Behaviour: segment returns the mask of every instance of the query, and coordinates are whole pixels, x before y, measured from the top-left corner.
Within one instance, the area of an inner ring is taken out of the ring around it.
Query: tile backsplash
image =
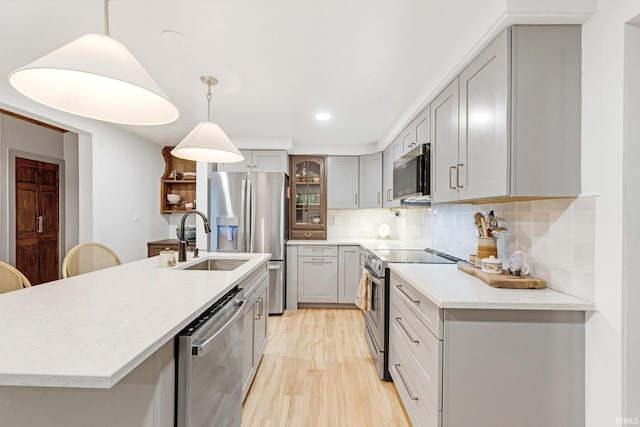
[[[353,210],[328,210],[328,238],[378,238],[378,225],[387,224],[392,228],[389,237],[448,253],[467,260],[469,255],[476,252],[477,234],[472,215],[477,212],[486,213],[493,209],[495,215],[504,219],[504,226],[508,229],[498,239],[498,255],[505,263],[513,251],[522,250],[527,254],[532,275],[546,279],[549,287],[573,295],[590,300],[594,300],[594,289],[595,217],[597,196],[575,198],[512,202],[476,205],[440,204],[428,208]]]

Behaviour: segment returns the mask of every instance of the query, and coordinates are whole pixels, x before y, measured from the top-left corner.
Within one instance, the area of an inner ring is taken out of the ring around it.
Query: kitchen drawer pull
[[[395,364],[394,366],[408,394],[410,398],[411,399],[417,401],[420,399],[412,393],[405,379],[400,370],[402,366],[399,364]]]
[[[310,233],[304,233],[303,236],[306,237],[310,237],[313,235]]]
[[[464,188],[464,186],[460,185],[460,168],[461,168],[465,165],[459,162],[456,168],[456,179],[457,187],[460,188]]]
[[[449,188],[454,190],[457,188],[454,186],[452,186],[451,170],[454,169],[456,169],[456,166],[451,166],[449,169]]]
[[[412,337],[409,331],[404,324],[401,317],[396,317],[395,319],[400,326],[411,342],[416,343],[416,344],[421,342],[417,339]]]
[[[414,299],[414,297],[410,295],[405,291],[402,289],[402,285],[396,285],[396,288],[403,294],[412,302],[417,305],[421,304],[420,303],[420,300],[418,300]]]
[[[37,216],[37,233],[42,234],[43,232],[43,216]]]

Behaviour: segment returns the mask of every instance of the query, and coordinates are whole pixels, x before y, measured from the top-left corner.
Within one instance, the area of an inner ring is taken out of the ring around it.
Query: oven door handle
[[[236,299],[232,302],[227,303],[232,305],[233,303],[235,312],[231,318],[217,331],[213,335],[209,337],[203,342],[192,345],[192,356],[202,356],[206,354],[214,345],[214,343],[218,337],[226,333],[226,330],[230,328],[233,324],[235,322],[242,316],[243,312],[242,307],[246,301],[245,299]]]
[[[373,284],[378,285],[378,286],[382,284],[382,279],[380,279],[375,276],[367,269],[366,272],[367,277]]]

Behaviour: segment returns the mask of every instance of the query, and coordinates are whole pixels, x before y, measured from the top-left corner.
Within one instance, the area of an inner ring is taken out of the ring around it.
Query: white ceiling
[[[233,139],[287,141],[297,147],[359,146],[377,143],[386,137],[424,101],[425,91],[433,90],[452,69],[505,12],[505,2],[497,0],[210,0],[112,0],[110,4],[110,34],[125,44],[179,108],[181,117],[170,125],[147,127],[127,127],[131,131],[164,145],[174,145],[200,121],[207,119],[206,86],[199,81],[200,75],[213,75],[221,81],[213,90],[212,117]],[[5,76],[14,69],[88,32],[104,32],[103,0],[54,1],[0,0],[0,74]],[[313,116],[319,111],[328,112],[334,117],[328,122],[317,122]],[[5,79],[0,79],[0,92],[15,93]],[[185,37],[162,37],[165,29],[181,33]]]

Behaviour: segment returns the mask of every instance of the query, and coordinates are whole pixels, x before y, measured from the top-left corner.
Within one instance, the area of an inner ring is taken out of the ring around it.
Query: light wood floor
[[[328,426],[362,427],[411,426],[393,384],[378,379],[364,336],[364,316],[360,310],[302,309],[295,312],[286,312],[283,316],[269,316],[269,341],[261,364],[243,407],[243,427],[268,426]]]

